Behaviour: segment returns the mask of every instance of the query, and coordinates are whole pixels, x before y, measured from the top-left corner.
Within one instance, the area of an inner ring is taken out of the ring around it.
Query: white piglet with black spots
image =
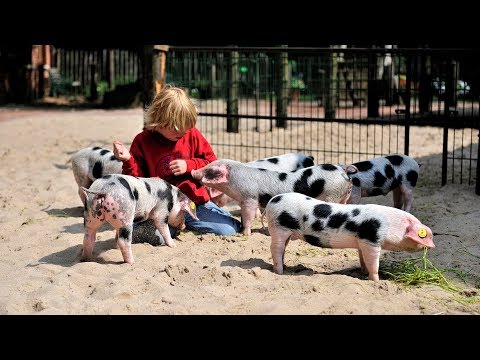
[[[292,172],[282,172],[252,167],[237,161],[226,159],[214,161],[200,169],[191,171],[192,176],[204,185],[229,196],[239,202],[241,209],[242,222],[244,235],[250,235],[253,222],[257,208],[265,208],[266,204],[273,196],[283,193],[294,191],[327,201],[334,202],[346,203],[350,195],[352,185],[351,180],[345,171],[352,171],[349,166],[344,170],[341,166],[330,164],[324,164],[309,167]]]
[[[272,197],[266,207],[264,214],[268,221],[268,230],[271,237],[271,252],[273,260],[273,269],[276,274],[283,274],[285,249],[292,235],[305,241],[312,245],[327,248],[357,248],[362,270],[368,273],[369,280],[378,281],[379,262],[381,250],[404,251],[413,252],[420,251],[425,247],[430,248],[434,247],[432,230],[415,217],[407,212],[396,208],[374,204],[345,204],[329,203],[298,193],[286,193]]]
[[[309,167],[314,165],[314,157],[301,153],[288,153],[261,159],[260,159],[245,163],[245,165],[260,168],[277,171],[286,172],[296,171],[303,168]],[[211,201],[215,203],[217,206],[222,207],[235,200],[223,193],[211,198]]]
[[[133,265],[134,260],[131,248],[132,239],[133,223],[150,219],[154,221],[156,227],[169,247],[174,247],[175,243],[171,237],[168,225],[181,230],[185,228],[185,210],[197,221],[195,204],[176,187],[160,178],[144,178],[118,174],[104,176],[94,181],[90,188],[80,187],[86,198],[84,213],[84,223],[85,229],[81,261],[85,261],[91,258],[98,228],[106,221],[112,225],[117,231],[117,244],[122,253],[124,261]]]
[[[403,154],[391,154],[388,155],[354,163],[352,164],[359,170],[351,175],[353,186],[351,195],[349,199],[348,203],[353,204],[358,204],[361,198],[381,195],[385,195],[391,191],[393,194],[393,206],[411,213],[413,202],[413,192],[417,182],[419,173],[419,165],[415,159]]]
[[[122,174],[122,162],[115,157],[112,151],[96,146],[98,147],[88,147],[79,150],[71,156],[73,174],[78,187],[78,193],[83,204],[85,204],[85,197],[84,193],[81,189],[81,187],[89,188],[95,180],[109,174]]]

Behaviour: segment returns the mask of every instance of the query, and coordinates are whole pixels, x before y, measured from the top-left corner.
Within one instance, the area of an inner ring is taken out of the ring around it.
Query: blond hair
[[[153,130],[158,129],[165,129],[183,132],[195,127],[197,118],[197,108],[186,92],[182,89],[171,85],[167,85],[158,93],[157,93],[149,107],[145,111],[145,129]]]

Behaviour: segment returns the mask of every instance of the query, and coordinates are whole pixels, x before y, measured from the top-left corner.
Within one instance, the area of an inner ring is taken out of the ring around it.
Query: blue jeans
[[[196,214],[199,220],[194,219],[187,213],[185,213],[185,224],[187,229],[201,233],[212,233],[220,235],[230,236],[243,230],[241,222],[236,219],[227,211],[219,207],[209,200],[207,203],[201,205],[197,205],[196,210]]]
[[[241,222],[237,220],[227,211],[217,206],[210,201],[201,205],[197,205],[196,210],[196,214],[199,220],[195,220],[187,213],[185,213],[185,221],[186,229],[200,233],[212,233],[220,235],[230,236],[243,230]],[[142,222],[133,223],[132,243],[149,243],[154,246],[165,245],[165,241],[155,226],[153,220],[149,219]],[[179,234],[179,230],[169,226],[170,233],[173,239]]]

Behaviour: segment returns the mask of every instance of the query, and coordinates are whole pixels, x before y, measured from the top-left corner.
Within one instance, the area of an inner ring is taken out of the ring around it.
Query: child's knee
[[[227,236],[231,236],[238,232],[234,227],[224,224],[226,225],[220,226],[216,229],[216,233],[219,235]]]

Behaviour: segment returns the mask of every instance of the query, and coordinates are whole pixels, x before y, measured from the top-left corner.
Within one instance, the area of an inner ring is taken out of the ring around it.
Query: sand
[[[3,175],[0,180],[0,314],[230,314],[383,315],[479,314],[480,310],[480,239],[479,235],[480,199],[475,193],[474,185],[454,184],[440,185],[442,129],[412,127],[411,155],[423,163],[411,213],[433,229],[436,248],[428,250],[427,257],[444,275],[449,282],[460,287],[460,291],[450,292],[436,285],[405,286],[381,274],[379,283],[370,282],[360,271],[357,251],[353,249],[336,250],[316,248],[299,240],[290,241],[286,252],[286,270],[283,276],[273,273],[268,233],[257,220],[250,238],[239,234],[234,236],[200,235],[185,231],[178,236],[176,248],[156,247],[146,244],[133,244],[135,265],[124,264],[120,251],[115,247],[114,232],[107,224],[98,232],[94,252],[94,262],[79,262],[83,238],[83,211],[68,159],[72,153],[84,147],[94,145],[110,148],[113,139],[117,138],[129,145],[134,136],[141,130],[143,123],[141,108],[117,110],[71,110],[15,108],[0,108],[0,157]],[[390,252],[384,251],[381,261],[421,258],[423,253]],[[391,194],[364,200],[388,206],[392,204]],[[239,216],[238,205],[232,204],[228,208],[234,216]],[[430,140],[415,142],[416,137]]]

